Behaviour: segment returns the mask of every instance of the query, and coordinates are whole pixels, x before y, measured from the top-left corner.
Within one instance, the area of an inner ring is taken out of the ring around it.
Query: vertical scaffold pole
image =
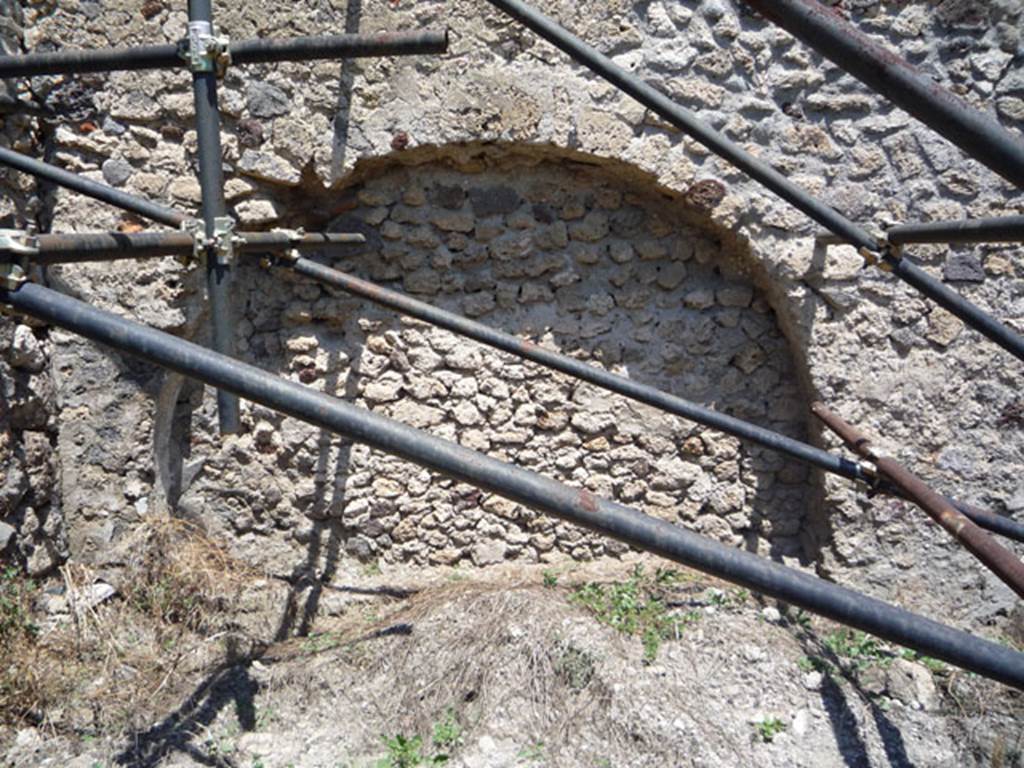
[[[216,245],[226,240],[230,247],[231,223],[226,216],[217,88],[217,77],[212,49],[214,41],[211,0],[188,0],[189,21],[188,40],[193,79],[198,145],[199,177],[202,200],[201,209],[207,246],[206,253],[207,286],[212,327],[212,346],[219,353],[234,357],[234,327],[230,297],[231,275],[230,251]],[[222,434],[236,433],[240,428],[239,401],[236,395],[219,389],[217,394],[219,426]]]

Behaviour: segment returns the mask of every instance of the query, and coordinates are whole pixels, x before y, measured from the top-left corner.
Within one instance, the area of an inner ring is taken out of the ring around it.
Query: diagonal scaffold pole
[[[369,57],[406,56],[445,53],[448,45],[447,32],[417,31],[370,35],[354,34],[283,39],[265,38],[228,42],[221,51],[224,63],[245,64]],[[75,74],[152,69],[184,69],[187,65],[187,42],[183,43],[94,50],[65,50],[0,57],[0,78],[26,77],[59,74]]]
[[[216,351],[229,356],[234,356],[234,326],[231,296],[232,273],[230,252],[233,221],[226,214],[216,67],[216,55],[209,42],[213,39],[212,0],[188,0],[188,41],[192,73],[198,149],[198,172],[201,195],[202,224],[207,241],[206,256],[207,289],[212,329],[212,346]],[[218,390],[217,395],[220,434],[234,434],[240,429],[240,406],[237,396],[225,390]]]
[[[846,241],[856,246],[867,261],[891,272],[1018,358],[1024,361],[1024,337],[944,285],[902,254],[892,252],[885,243],[880,243],[865,230],[787,178],[773,167],[750,154],[687,109],[682,107],[581,40],[522,0],[488,0],[491,4],[518,21],[688,135]]]
[[[520,358],[560,372],[617,394],[783,454],[827,472],[857,482],[864,482],[889,495],[902,495],[892,486],[878,483],[878,479],[866,466],[749,422],[710,409],[693,402],[545,348],[452,312],[300,256],[276,258],[272,263],[333,287]],[[979,526],[1024,543],[1024,524],[947,497],[946,501]]]
[[[107,203],[159,223],[178,228],[189,219],[188,215],[138,196],[115,189],[103,183],[91,180],[77,174],[6,148],[0,147],[0,163],[17,170]]]
[[[1003,127],[995,120],[975,109],[908,63],[895,52],[864,34],[841,16],[837,9],[825,6],[815,0],[741,0],[747,5],[946,138],[966,153],[1018,187],[1024,188],[1024,139]]]
[[[915,614],[882,601],[713,540],[623,506],[450,442],[173,336],[114,315],[37,284],[27,282],[14,289],[0,287],[0,302],[18,311],[120,351],[233,393],[269,408],[537,510],[731,582],[1004,683],[1024,691],[1024,654]]]

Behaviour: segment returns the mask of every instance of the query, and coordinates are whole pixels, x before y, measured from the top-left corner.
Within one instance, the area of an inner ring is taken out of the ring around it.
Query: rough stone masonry
[[[1024,429],[1020,364],[890,277],[869,271],[849,248],[816,248],[807,219],[481,1],[301,2],[287,6],[261,1],[216,7],[220,27],[234,38],[451,26],[447,56],[231,68],[222,85],[227,198],[245,227],[296,226],[366,232],[369,245],[339,257],[338,265],[543,344],[798,437],[818,437],[804,406],[818,397],[879,439],[879,445],[952,494],[998,511],[1024,515]],[[125,534],[145,516],[170,512],[229,536],[239,554],[278,573],[327,573],[343,558],[485,565],[496,561],[615,556],[617,546],[258,408],[246,407],[241,436],[217,438],[212,393],[59,332],[4,320],[3,339],[3,508],[8,549],[41,573],[68,556],[116,569]],[[867,499],[844,481],[821,477],[780,458],[611,396],[253,263],[240,269],[236,300],[239,354],[254,363],[478,449],[964,626],[994,622],[1014,605],[1012,595],[915,509],[890,499]],[[1024,212],[1024,195],[780,31],[725,0],[626,2],[549,0],[543,10],[859,223],[878,228],[893,223]],[[190,210],[198,205],[191,90],[187,75],[142,72],[7,84],[57,116],[33,123],[5,114],[4,141],[115,186]],[[1024,128],[1021,3],[843,1],[835,4],[859,26],[1014,132]],[[197,274],[169,259],[135,264],[52,268],[50,282],[102,307],[203,342],[207,328]],[[79,2],[4,7],[8,38],[31,50],[177,41],[186,27],[183,3]],[[914,247],[912,255],[978,304],[1024,331],[1024,266],[1013,247]],[[3,213],[12,221],[74,232],[139,226],[115,210],[8,175]]]

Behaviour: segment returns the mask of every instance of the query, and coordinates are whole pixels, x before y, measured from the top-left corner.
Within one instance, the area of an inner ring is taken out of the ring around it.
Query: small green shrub
[[[786,725],[781,719],[773,717],[766,718],[755,725],[757,733],[763,742],[772,742],[781,733],[786,730]]]
[[[434,724],[432,740],[436,748],[450,752],[463,743],[462,727],[454,710],[449,708],[442,719]]]
[[[544,754],[543,755],[544,746],[544,742],[536,742],[521,749],[517,755],[517,760],[529,764],[540,762],[543,760]]]
[[[943,662],[937,659],[923,655],[911,649],[901,649],[900,654],[901,658],[919,663],[926,667],[932,674],[944,674],[949,671],[949,667]]]
[[[837,656],[851,661],[856,668],[863,668],[875,663],[884,662],[890,659],[885,652],[879,640],[861,631],[844,628],[830,634],[824,639],[824,644]]]
[[[397,734],[392,737],[382,737],[389,755],[377,764],[377,768],[415,768],[424,764],[427,758],[422,753],[422,740],[420,736],[407,737],[401,734]]]
[[[833,671],[831,665],[825,660],[818,656],[805,656],[798,659],[797,664],[799,669],[804,672],[818,671],[828,675]]]
[[[662,641],[677,637],[684,626],[700,616],[695,610],[684,614],[672,612],[666,604],[665,593],[670,585],[676,581],[678,574],[674,571],[659,568],[651,577],[645,574],[642,567],[638,565],[629,579],[622,583],[606,585],[591,582],[576,590],[571,597],[573,601],[591,611],[599,621],[625,634],[640,637],[643,643],[645,660],[648,664],[654,661]]]
[[[595,673],[595,662],[590,653],[571,644],[565,643],[560,645],[558,658],[555,663],[555,673],[575,692],[581,691],[590,683]]]
[[[409,737],[398,733],[394,737],[381,736],[389,755],[376,763],[375,768],[419,768],[423,766],[436,766],[446,764],[450,759],[450,753],[463,743],[463,732],[462,727],[454,710],[449,708],[442,719],[435,723],[433,727],[432,740],[433,750],[427,749],[422,737],[418,735]]]

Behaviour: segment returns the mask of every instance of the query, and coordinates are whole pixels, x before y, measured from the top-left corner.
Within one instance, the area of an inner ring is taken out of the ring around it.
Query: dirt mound
[[[370,573],[346,583],[290,585],[288,626],[299,627],[298,611],[315,593],[321,618],[307,625],[303,636],[260,642],[255,629],[275,625],[249,594],[233,602],[217,622],[187,623],[177,637],[179,663],[163,672],[157,687],[127,695],[134,678],[122,671],[119,701],[135,701],[136,718],[96,720],[93,727],[71,718],[81,696],[104,681],[84,683],[35,727],[8,731],[7,764],[20,768],[51,762],[76,766],[360,766],[709,766],[760,765],[797,766],[914,765],[1021,764],[1021,735],[1013,717],[1021,696],[833,625],[759,602],[742,590],[723,589],[689,573],[658,569],[655,560],[547,571],[519,568],[486,572],[473,582],[456,570],[412,575]],[[280,583],[258,582],[260,594],[281,597]],[[98,626],[113,627],[96,612]]]

